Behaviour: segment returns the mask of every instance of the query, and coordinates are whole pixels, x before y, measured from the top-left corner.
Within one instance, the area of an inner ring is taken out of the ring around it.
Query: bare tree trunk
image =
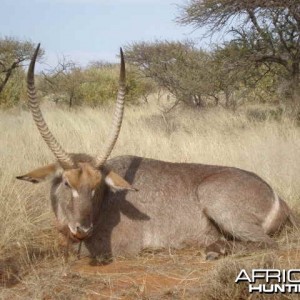
[[[12,71],[17,67],[18,63],[19,62],[14,62],[11,66],[5,73],[5,77],[3,81],[1,82],[0,87],[0,95],[8,81],[12,74]]]
[[[73,104],[73,100],[74,94],[75,93],[71,92],[69,100],[69,108],[71,108]]]
[[[230,96],[228,91],[226,90],[224,90],[225,98],[225,106],[226,108],[230,108],[231,105],[230,100]]]
[[[292,80],[293,94],[298,93],[299,93],[299,72],[300,74],[299,66],[299,62],[293,62],[292,67]]]
[[[299,81],[300,73],[299,64],[298,62],[294,62],[292,63],[291,82],[291,87],[290,100],[288,104],[289,108],[288,108],[293,116],[295,116],[299,113],[300,105],[300,86]]]

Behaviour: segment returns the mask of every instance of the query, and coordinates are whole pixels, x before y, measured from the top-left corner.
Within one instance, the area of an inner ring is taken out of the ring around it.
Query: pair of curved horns
[[[34,70],[36,61],[40,48],[40,44],[38,44],[30,63],[27,75],[27,84],[28,104],[35,123],[42,137],[59,162],[63,169],[74,168],[74,163],[70,155],[66,152],[64,150],[55,138],[49,129],[44,119],[37,99],[34,78]],[[110,154],[117,140],[120,130],[123,117],[125,93],[126,89],[125,64],[122,48],[120,48],[120,54],[121,60],[119,84],[115,110],[111,129],[109,137],[104,149],[103,153],[96,157],[96,166],[99,167],[103,166]]]

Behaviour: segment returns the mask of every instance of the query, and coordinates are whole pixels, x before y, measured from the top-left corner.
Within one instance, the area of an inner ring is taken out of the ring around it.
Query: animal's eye
[[[70,186],[68,182],[66,181],[64,181],[64,184],[65,186],[70,188]]]

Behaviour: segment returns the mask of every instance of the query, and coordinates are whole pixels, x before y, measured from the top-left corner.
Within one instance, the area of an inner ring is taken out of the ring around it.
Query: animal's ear
[[[137,191],[137,189],[133,187],[125,180],[120,176],[114,172],[113,171],[109,171],[105,178],[105,180],[106,184],[114,190],[130,190]]]
[[[15,177],[18,178],[16,179],[28,181],[34,183],[39,183],[49,178],[51,178],[55,174],[59,167],[58,165],[54,163],[55,164],[50,164],[46,166],[36,169],[24,175]]]

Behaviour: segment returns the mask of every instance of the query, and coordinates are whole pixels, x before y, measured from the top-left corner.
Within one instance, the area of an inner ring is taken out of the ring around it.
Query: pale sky
[[[99,0],[0,0],[0,37],[11,36],[21,39],[29,39],[35,43],[41,42],[43,48],[46,52],[45,63],[38,68],[47,68],[47,64],[54,67],[58,57],[65,56],[83,65],[92,60],[103,60],[115,62],[120,47],[132,42],[145,41],[153,41],[157,39],[178,40],[197,38],[201,36],[201,30],[193,32],[193,28],[179,26],[174,21],[180,10],[175,6],[186,2],[186,0],[115,0],[111,1]]]

